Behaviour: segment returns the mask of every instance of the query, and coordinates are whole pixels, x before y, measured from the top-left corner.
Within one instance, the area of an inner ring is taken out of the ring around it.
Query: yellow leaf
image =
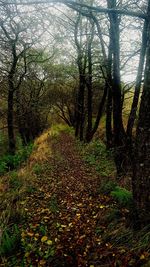
[[[121,249],[120,252],[121,254],[122,252],[122,254],[126,252],[126,250],[125,249]]]
[[[35,236],[38,237],[39,237],[39,233],[36,233]]]
[[[143,253],[140,257],[141,260],[145,259],[145,255]]]
[[[31,237],[33,237],[34,233],[30,232],[28,232],[27,235]]]
[[[41,239],[41,242],[46,242],[48,238],[47,236],[43,236]]]
[[[26,252],[25,255],[26,259],[28,256],[29,258],[30,252]]]
[[[99,209],[102,209],[106,207],[103,205],[98,206],[101,208]]]
[[[21,235],[22,239],[23,238],[26,236],[25,232],[22,232]]]
[[[94,267],[94,265],[90,265],[90,267]]]
[[[47,240],[47,244],[50,245],[52,245],[53,241],[52,243],[52,240]]]
[[[25,204],[25,201],[21,201],[20,204],[23,205]]]
[[[45,266],[46,262],[45,260],[40,260],[39,264],[43,266]]]

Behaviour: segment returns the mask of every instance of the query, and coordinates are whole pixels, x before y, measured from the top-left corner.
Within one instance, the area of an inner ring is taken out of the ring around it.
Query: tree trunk
[[[117,14],[109,14],[110,22],[110,35],[112,47],[113,61],[113,75],[112,86],[113,108],[113,124],[114,142],[115,154],[114,154],[117,170],[118,176],[123,175],[121,174],[125,171],[124,167],[125,168],[124,164],[126,161],[126,153],[125,149],[126,137],[122,119],[122,98],[121,89],[120,68],[120,53],[119,38],[120,40],[119,23],[120,23],[119,18]],[[111,8],[116,8],[116,0],[110,0],[112,1],[108,1],[108,7]]]
[[[112,93],[111,88],[108,88],[107,104],[106,107],[106,137],[107,149],[111,149],[113,146],[113,140],[112,125]]]
[[[75,136],[80,138],[80,141],[83,141],[84,125],[84,103],[85,87],[86,83],[85,78],[86,60],[86,56],[83,51],[82,46],[81,39],[79,42],[78,37],[78,27],[81,27],[82,30],[82,25],[80,15],[79,15],[76,22],[75,27],[74,38],[75,36],[75,43],[77,48],[78,56],[77,61],[79,73],[79,85],[77,101],[76,120],[75,132]]]
[[[91,141],[98,128],[100,121],[100,120],[102,116],[106,100],[107,94],[107,82],[104,89],[104,92],[101,100],[99,104],[98,112],[96,118],[93,128],[89,134],[86,138],[86,141],[89,142]]]
[[[8,97],[8,108],[7,117],[8,131],[8,135],[9,149],[9,153],[13,155],[15,154],[16,144],[15,144],[14,127],[14,112],[13,108],[14,104],[14,93],[12,89],[10,88],[11,86],[11,82],[9,86]]]
[[[92,128],[92,104],[93,96],[92,73],[93,70],[92,65],[92,43],[94,36],[94,23],[92,23],[91,31],[91,35],[89,40],[88,43],[88,49],[87,54],[88,58],[88,77],[86,85],[87,85],[87,94],[88,92],[87,101],[87,121],[86,138],[85,136],[86,141],[90,140],[91,136]]]
[[[85,76],[84,74],[80,74],[79,83],[78,99],[76,115],[76,121],[75,136],[80,138],[80,141],[83,141],[84,124],[84,102],[85,86]]]
[[[143,90],[140,107],[139,114],[137,129],[136,134],[135,147],[134,170],[132,183],[133,189],[133,194],[138,220],[138,226],[142,227],[150,223],[150,204],[149,206],[150,200],[150,0],[148,2],[148,38],[146,58],[146,63],[144,77],[144,83]]]
[[[136,117],[137,108],[139,99],[141,85],[142,77],[144,66],[145,55],[146,51],[147,41],[147,29],[148,25],[147,20],[145,20],[143,30],[142,36],[142,40],[140,56],[138,69],[137,74],[135,89],[134,96],[130,113],[127,126],[127,137],[130,143],[131,143],[132,136],[132,132],[134,124]]]

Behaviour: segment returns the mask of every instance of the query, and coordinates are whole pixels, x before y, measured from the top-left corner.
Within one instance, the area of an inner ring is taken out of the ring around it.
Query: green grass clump
[[[36,175],[40,175],[41,174],[43,170],[41,165],[37,163],[33,166],[33,171]]]
[[[57,213],[59,210],[57,198],[58,197],[54,194],[51,198],[50,202],[49,203],[49,207],[52,213]]]
[[[14,189],[12,190],[20,189],[21,185],[22,187],[22,182],[19,176],[18,177],[18,173],[15,171],[11,172],[10,175],[9,184],[10,188]]]
[[[17,225],[16,224],[11,227],[12,228],[7,228],[3,231],[1,239],[0,250],[0,255],[3,256],[9,256],[13,254],[18,248],[20,244],[21,240],[21,237],[20,232]]]
[[[74,132],[74,128],[72,127],[67,126],[69,125],[61,124],[55,124],[57,125],[53,125],[51,128],[51,136],[55,137],[56,139],[58,137],[61,132],[65,132],[69,134],[73,134]]]
[[[2,159],[0,159],[0,175],[2,175],[8,170],[7,163]]]
[[[133,198],[132,193],[124,188],[117,186],[116,186],[114,190],[111,193],[111,195],[121,206],[130,208],[132,206],[133,202]]]
[[[91,143],[82,145],[81,150],[82,148],[82,151],[83,157],[86,163],[94,167],[95,169],[101,176],[106,177],[112,176],[115,172],[115,166],[111,152],[107,150],[105,144],[98,140],[93,140]]]
[[[115,190],[115,189],[117,185],[117,183],[116,182],[111,180],[110,181],[106,180],[108,181],[103,181],[100,186],[99,191],[100,193],[109,194],[114,190]]]

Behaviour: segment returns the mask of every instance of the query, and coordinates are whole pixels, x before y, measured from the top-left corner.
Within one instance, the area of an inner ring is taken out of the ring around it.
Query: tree
[[[147,17],[147,21],[148,25],[147,30],[148,37],[146,57],[146,63],[144,75],[144,80],[143,91],[140,106],[138,121],[136,133],[134,156],[133,181],[132,181],[134,201],[135,203],[137,218],[137,226],[141,227],[150,224],[150,204],[149,206],[150,198],[150,141],[150,1],[148,1]]]
[[[8,105],[7,114],[8,138],[9,146],[9,154],[15,154],[16,146],[14,128],[14,105],[15,107],[14,99],[15,93],[19,94],[19,90],[27,71],[27,51],[39,40],[43,32],[39,30],[39,35],[35,34],[41,18],[36,16],[31,17],[26,15],[26,13],[19,10],[17,4],[11,5],[6,5],[2,4],[1,7],[1,11],[2,17],[0,25],[1,34],[0,41],[1,52],[0,53],[1,64],[1,68],[3,75],[7,81],[7,101]]]

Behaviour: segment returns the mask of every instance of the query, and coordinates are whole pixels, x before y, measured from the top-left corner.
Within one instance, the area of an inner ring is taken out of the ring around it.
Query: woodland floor
[[[144,266],[145,258],[149,256],[148,252],[138,249],[135,252],[134,248],[137,239],[133,237],[133,243],[128,243],[128,231],[126,230],[125,217],[128,211],[122,208],[122,214],[117,223],[107,219],[109,214],[117,205],[110,195],[100,194],[97,189],[100,183],[101,177],[96,173],[94,169],[85,164],[81,156],[73,136],[65,132],[61,132],[60,134],[53,137],[47,135],[47,151],[44,159],[40,165],[38,159],[34,169],[36,174],[34,178],[34,183],[25,197],[21,202],[22,208],[26,215],[25,220],[19,224],[21,235],[21,244],[16,255],[16,261],[12,264],[11,256],[7,264],[3,262],[0,266],[22,266],[29,267],[33,266],[58,267],[99,267],[120,266],[124,267],[129,266]],[[118,232],[122,234],[119,241]],[[32,165],[32,155],[29,163]]]

